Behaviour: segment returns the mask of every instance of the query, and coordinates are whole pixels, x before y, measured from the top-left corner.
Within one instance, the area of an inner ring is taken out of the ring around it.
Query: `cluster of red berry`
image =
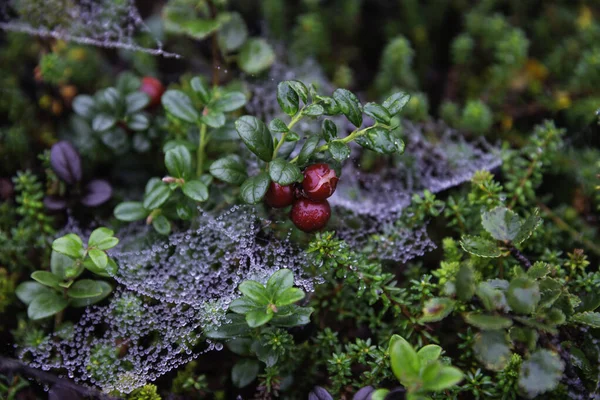
[[[335,171],[326,164],[320,163],[308,166],[304,171],[304,178],[302,184],[283,186],[271,181],[269,189],[265,197],[265,201],[270,207],[277,208],[282,208],[292,205],[290,214],[290,218],[296,227],[305,232],[311,232],[322,229],[327,223],[331,215],[331,209],[327,199],[335,192],[338,180]]]

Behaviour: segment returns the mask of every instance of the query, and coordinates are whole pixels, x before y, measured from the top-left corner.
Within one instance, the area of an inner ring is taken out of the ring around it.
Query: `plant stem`
[[[354,130],[352,133],[342,139],[336,140],[343,143],[347,143],[352,141],[366,133],[368,130],[373,128],[378,125],[377,124],[360,130],[358,129]],[[329,149],[329,143],[328,143],[321,146],[314,151],[316,152],[320,152],[325,151]],[[298,159],[298,156],[296,157],[289,162],[291,163],[296,163]]]
[[[197,152],[197,170],[196,172],[198,178],[202,175],[205,152],[205,148],[207,144],[207,126],[201,122],[199,125],[200,134],[198,147]]]
[[[290,122],[287,126],[287,131],[283,133],[281,139],[275,148],[273,154],[272,159],[275,159],[278,152],[280,148],[284,142],[287,135],[291,130],[295,124],[301,120],[303,116],[302,112],[303,108],[296,113]]]
[[[513,244],[509,245],[509,249],[512,256],[527,270],[531,267],[531,263],[516,247],[515,248]]]

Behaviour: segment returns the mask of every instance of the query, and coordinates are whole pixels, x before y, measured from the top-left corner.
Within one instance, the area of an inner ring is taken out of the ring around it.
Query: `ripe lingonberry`
[[[285,186],[281,185],[275,182],[271,182],[268,190],[265,196],[265,201],[270,207],[277,208],[283,208],[291,205],[294,199],[294,193],[293,189],[291,185]]]
[[[290,212],[290,218],[296,227],[305,232],[311,232],[322,229],[327,223],[331,215],[331,209],[327,200],[314,200],[303,198],[295,201]]]
[[[321,163],[314,164],[307,167],[304,172],[304,178],[302,185],[306,196],[314,200],[324,200],[331,196],[336,189],[338,179],[334,170],[330,168],[327,164]]]
[[[153,107],[160,104],[162,94],[164,93],[165,89],[161,82],[157,79],[153,77],[143,77],[141,85],[140,90],[148,95],[150,99],[149,107]]]

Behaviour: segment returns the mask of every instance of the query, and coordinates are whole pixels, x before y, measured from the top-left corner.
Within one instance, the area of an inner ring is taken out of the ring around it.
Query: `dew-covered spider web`
[[[179,57],[179,55],[165,51],[162,42],[155,37],[142,19],[133,0],[0,0],[0,30],[21,32],[37,36],[56,39],[101,47],[118,48],[135,51],[139,51],[166,57]],[[136,41],[136,35],[141,33],[149,34],[154,40],[156,47],[146,47],[139,45]]]
[[[38,347],[20,349],[21,356],[34,367],[56,371],[81,383],[98,386],[106,391],[116,390],[128,392],[190,361],[206,351],[220,350],[223,344],[206,340],[202,335],[205,330],[227,322],[226,311],[230,302],[240,295],[236,288],[242,280],[253,279],[263,282],[276,270],[287,268],[294,272],[296,284],[310,294],[322,278],[308,275],[303,268],[310,263],[310,256],[291,239],[289,224],[284,215],[272,218],[259,207],[236,206],[224,211],[202,212],[188,230],[172,233],[168,239],[152,240],[151,228],[141,225],[130,225],[116,234],[122,241],[111,253],[120,266],[115,277],[118,286],[108,305],[90,306],[72,331],[58,333]],[[413,195],[427,190],[438,192],[466,181],[478,170],[495,168],[500,164],[499,151],[482,140],[474,142],[465,140],[459,133],[439,123],[417,124],[406,122],[401,126],[406,146],[405,155],[391,158],[370,172],[363,172],[358,164],[361,149],[354,146],[351,160],[345,164],[338,188],[331,200],[334,216],[329,226],[340,237],[359,247],[375,241],[375,252],[379,258],[405,262],[436,247],[427,235],[426,226],[411,230],[400,228],[394,223],[410,203]],[[249,83],[254,95],[247,110],[268,120],[278,114],[274,86],[281,80],[294,78],[318,83],[325,94],[333,90],[314,63],[297,69],[276,65],[267,79]],[[299,133],[319,128],[320,122],[307,121],[297,125]],[[64,232],[81,232],[75,223],[65,227]],[[344,119],[337,119],[338,127],[350,131]]]

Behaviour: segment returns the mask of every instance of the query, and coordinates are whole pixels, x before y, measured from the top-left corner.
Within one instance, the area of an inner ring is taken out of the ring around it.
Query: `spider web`
[[[163,49],[163,43],[152,35],[151,31],[141,18],[133,0],[0,0],[0,29],[10,31],[21,32],[37,36],[56,39],[107,48],[120,48],[128,50],[144,52],[154,55],[179,58],[178,54],[168,52]],[[136,43],[135,35],[142,32],[151,36],[156,44],[155,48],[143,47]]]

